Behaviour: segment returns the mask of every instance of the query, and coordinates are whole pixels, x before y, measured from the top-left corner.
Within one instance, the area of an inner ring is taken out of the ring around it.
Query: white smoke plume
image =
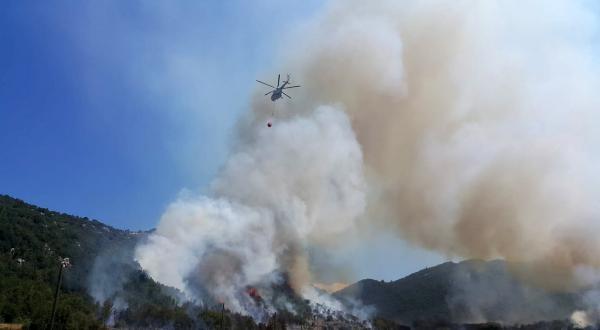
[[[239,312],[248,312],[252,303],[249,296],[245,294],[247,287],[255,287],[278,282],[282,273],[289,275],[293,288],[299,292],[309,283],[309,271],[305,252],[308,244],[327,244],[329,239],[353,229],[354,222],[365,209],[365,186],[362,167],[362,154],[348,120],[343,112],[333,107],[323,106],[307,116],[279,123],[270,130],[263,123],[255,140],[241,147],[239,152],[232,154],[214,183],[211,197],[183,196],[169,207],[156,230],[147,243],[137,249],[137,259],[152,277],[165,284],[181,289],[193,298],[225,302],[228,307]]]
[[[181,289],[198,299],[224,300],[233,310],[248,311],[242,288],[276,280],[279,272],[289,273],[297,291],[310,282],[310,263],[305,252],[308,246],[329,244],[354,228],[393,230],[411,243],[452,256],[501,259],[530,265],[535,274],[551,269],[540,282],[548,285],[585,284],[572,276],[581,268],[594,270],[600,267],[600,241],[596,239],[600,209],[595,197],[600,189],[597,124],[598,120],[600,77],[593,49],[599,20],[583,1],[334,1],[294,37],[294,45],[287,45],[282,64],[304,87],[294,90],[294,100],[282,108],[258,97],[252,102],[251,111],[238,125],[238,142],[207,197],[184,196],[170,206],[148,243],[139,247],[136,256],[152,278]],[[265,129],[265,121],[275,112],[277,118],[272,130]]]

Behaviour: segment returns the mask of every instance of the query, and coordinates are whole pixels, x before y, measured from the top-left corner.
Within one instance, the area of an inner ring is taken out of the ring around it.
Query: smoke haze
[[[302,293],[311,281],[311,261],[306,250],[315,246],[323,249],[359,238],[365,231],[393,231],[413,244],[457,258],[500,258],[530,266],[540,285],[582,285],[597,279],[596,270],[600,265],[600,243],[595,239],[600,208],[594,198],[600,187],[597,174],[599,160],[593,149],[600,141],[596,131],[599,81],[593,46],[599,22],[583,1],[454,1],[388,1],[370,2],[356,1],[332,1],[323,12],[302,27],[285,47],[280,66],[304,87],[294,90],[294,100],[272,103],[258,92],[237,128],[237,142],[206,197],[185,193],[165,211],[156,232],[135,253],[141,265],[156,280],[180,289],[194,299],[223,301],[235,311],[250,313],[244,288],[280,281],[280,274],[288,273],[295,291]],[[268,129],[264,123],[274,115],[274,128]]]

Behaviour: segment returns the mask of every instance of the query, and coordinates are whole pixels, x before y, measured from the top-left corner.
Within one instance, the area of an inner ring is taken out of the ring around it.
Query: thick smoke
[[[382,1],[378,2],[345,1],[333,3],[327,12],[303,32],[309,36],[301,53],[295,49],[288,56],[299,81],[306,82],[307,88],[299,91],[294,113],[325,103],[336,102],[344,105],[363,150],[370,189],[368,213],[364,225],[395,229],[402,237],[420,246],[454,256],[469,258],[504,258],[510,261],[529,264],[535,272],[552,269],[553,277],[546,275],[545,285],[564,284],[578,267],[600,267],[600,242],[595,237],[600,209],[595,199],[599,186],[597,171],[599,160],[594,148],[600,141],[595,125],[598,121],[600,77],[592,47],[598,28],[596,16],[581,1],[454,1]]]
[[[595,238],[600,208],[594,198],[600,187],[596,173],[600,161],[593,151],[600,137],[596,130],[600,75],[592,53],[598,20],[581,1],[333,1],[315,20],[302,28],[287,46],[282,64],[304,87],[294,90],[294,100],[282,108],[257,97],[248,115],[238,125],[238,139],[231,156],[214,183],[210,196],[184,196],[171,205],[162,218],[156,233],[136,253],[141,264],[155,279],[183,290],[194,298],[222,300],[237,311],[248,311],[242,288],[278,280],[279,274],[288,272],[297,291],[309,283],[310,271],[306,248],[312,245],[326,246],[355,227],[388,230],[392,228],[407,241],[451,256],[504,259],[531,266],[534,275],[544,271],[544,285],[581,284],[584,278],[572,276],[584,269],[593,273],[600,265],[600,242]],[[276,112],[274,128],[265,129],[265,121]]]
[[[141,265],[156,279],[163,283],[180,289],[197,299],[225,302],[229,308],[239,312],[251,312],[253,301],[246,293],[247,287],[259,287],[280,281],[283,274],[289,277],[290,283],[297,293],[308,287],[310,277],[306,252],[308,245],[327,245],[330,240],[353,229],[355,220],[365,209],[365,186],[362,167],[362,154],[346,115],[336,108],[323,106],[306,116],[279,123],[270,130],[262,123],[255,140],[240,147],[240,151],[232,154],[214,183],[211,196],[183,196],[169,207],[163,216],[155,234],[151,235],[148,242],[137,249],[137,257]]]

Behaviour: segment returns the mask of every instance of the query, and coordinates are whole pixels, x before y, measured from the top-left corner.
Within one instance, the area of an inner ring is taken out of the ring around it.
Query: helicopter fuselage
[[[285,87],[289,82],[290,81],[284,81],[282,85],[274,90],[271,95],[271,100],[274,101],[281,98],[282,96],[283,90]]]
[[[282,90],[278,88],[279,89],[274,90],[272,94],[271,95],[271,99],[272,101],[276,101],[278,99],[282,97]]]

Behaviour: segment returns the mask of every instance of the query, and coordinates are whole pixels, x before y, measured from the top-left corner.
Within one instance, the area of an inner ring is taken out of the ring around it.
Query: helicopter
[[[287,80],[283,81],[283,85],[282,83],[280,87],[280,74],[278,74],[277,85],[276,87],[262,81],[258,80],[255,80],[258,82],[269,87],[273,88],[275,89],[265,94],[265,96],[271,94],[270,100],[275,101],[279,99],[284,95],[290,99],[292,98],[287,94],[283,91],[286,89],[301,87],[300,85],[290,86],[288,86],[290,80],[290,76],[288,73],[287,78]]]

